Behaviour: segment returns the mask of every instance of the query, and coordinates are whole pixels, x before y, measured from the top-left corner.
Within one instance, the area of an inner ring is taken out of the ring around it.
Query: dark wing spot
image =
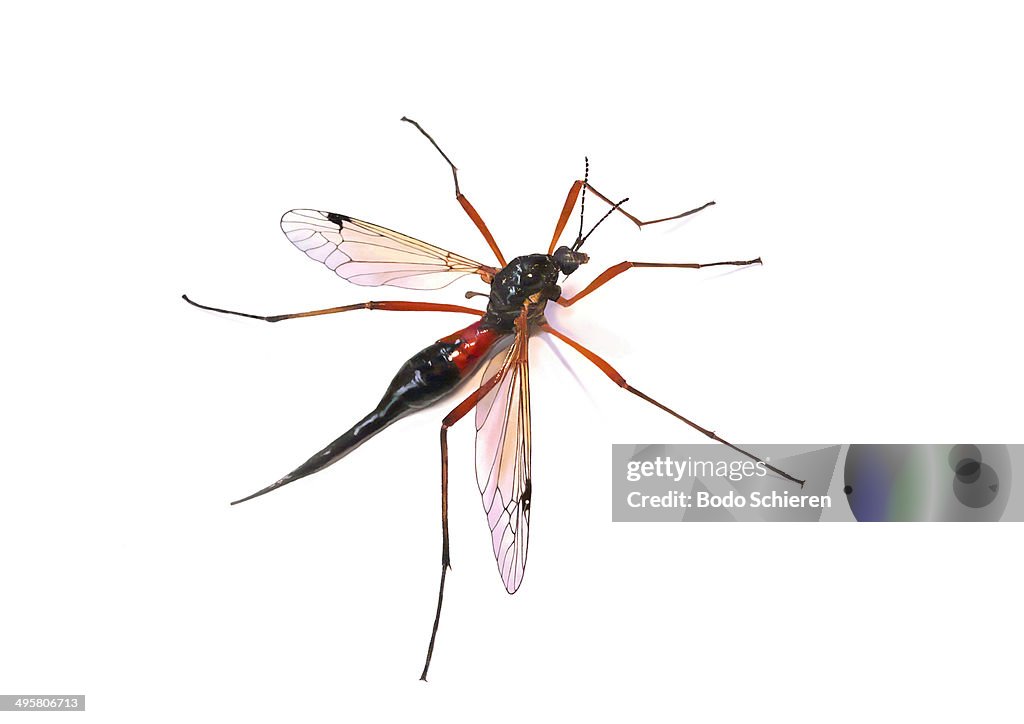
[[[350,217],[345,215],[332,212],[328,212],[327,217],[328,221],[336,224],[340,227],[342,227],[342,222],[347,222],[351,221]]]

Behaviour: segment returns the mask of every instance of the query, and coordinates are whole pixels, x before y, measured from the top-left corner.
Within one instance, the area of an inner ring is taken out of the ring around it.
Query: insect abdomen
[[[342,458],[394,422],[410,413],[428,406],[450,393],[486,359],[496,344],[509,335],[481,320],[423,349],[402,365],[376,408],[350,429],[289,474],[259,494],[322,470]]]

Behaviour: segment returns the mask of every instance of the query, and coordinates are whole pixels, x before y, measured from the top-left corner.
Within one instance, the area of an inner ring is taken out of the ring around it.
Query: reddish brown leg
[[[484,237],[502,268],[506,265],[506,261],[495,240],[482,218],[466,197],[460,193],[457,195],[457,199],[470,218]]]
[[[461,193],[457,173],[457,168],[447,155],[430,135],[415,121],[406,117],[402,117],[402,121],[412,124],[426,137],[449,165],[452,170],[455,188],[456,198],[471,220],[483,236],[500,263],[501,268],[505,266],[506,262],[494,238],[482,218],[467,198]]]
[[[541,328],[572,347],[605,373],[613,382],[627,391],[654,405],[678,419],[710,438],[725,445],[747,457],[764,464],[768,469],[789,480],[796,483],[803,487],[804,482],[767,463],[750,453],[721,438],[714,432],[699,425],[645,394],[628,384],[623,376],[606,361],[596,354],[579,343],[544,323]]]
[[[560,215],[547,253],[552,254],[563,232],[584,184],[582,180],[578,180],[573,182],[566,199]]]
[[[425,681],[429,667],[436,639],[442,607],[446,571],[450,566],[449,534],[447,513],[448,479],[448,457],[447,430],[474,408],[480,401],[498,382],[504,372],[504,366],[496,374],[482,383],[480,387],[464,400],[443,419],[440,432],[441,460],[441,505],[442,527],[442,566],[436,612],[424,666],[420,679]]]
[[[663,222],[682,218],[696,213],[710,206],[715,205],[715,201],[710,201],[696,208],[671,216],[646,221],[642,221],[619,206],[617,210],[627,217],[640,228],[644,226]],[[593,194],[610,205],[615,206],[615,202],[601,193],[587,181],[586,188]]]
[[[556,302],[565,307],[570,306],[624,272],[632,268],[675,268],[698,269],[709,267],[728,265],[741,266],[762,263],[760,258],[744,261],[732,261],[709,263],[662,263],[625,261],[609,268],[600,274],[586,287],[569,298],[562,296]]]
[[[579,197],[581,191],[584,187],[592,192],[596,196],[613,207],[613,209],[622,213],[640,228],[644,226],[682,218],[700,211],[716,203],[711,201],[699,207],[668,217],[646,221],[642,221],[621,207],[621,201],[617,204],[601,193],[585,180],[575,180],[572,185],[568,194],[560,216],[547,254],[552,254],[572,212],[574,206]]]
[[[181,295],[183,299],[190,304],[199,308],[216,312],[271,322],[275,322],[291,319],[324,315],[363,309],[370,310],[403,311],[427,311],[467,313],[482,316],[484,311],[458,305],[424,302],[390,301],[372,301],[330,308],[290,314],[263,316],[211,307],[194,302],[185,295]]]

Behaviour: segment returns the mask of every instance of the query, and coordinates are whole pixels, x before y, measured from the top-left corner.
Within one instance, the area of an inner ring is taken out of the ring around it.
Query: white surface
[[[569,288],[619,260],[710,261],[763,255],[766,265],[734,273],[634,270],[552,321],[604,354],[637,386],[736,442],[1022,442],[1019,331],[1022,173],[1019,21],[999,4],[862,3],[841,12],[814,3],[644,4],[438,8],[294,3],[277,9],[183,4],[160,12],[131,4],[11,8],[0,31],[4,97],[4,445],[0,542],[3,558],[0,688],[4,693],[86,693],[89,721],[271,721],[648,719],[821,721],[883,716],[1019,720],[1020,526],[611,525],[609,493],[610,443],[701,441],[696,433],[617,389],[569,349],[566,368],[544,342],[533,343],[534,507],[529,567],[520,593],[509,598],[496,573],[472,472],[471,422],[453,430],[451,513],[453,566],[430,684],[417,681],[434,608],[439,558],[437,408],[400,423],[330,470],[239,508],[226,503],[278,478],[367,412],[407,356],[470,320],[461,316],[360,313],[269,326],[187,308],[178,295],[245,311],[274,314],[379,298],[459,300],[469,281],[432,296],[351,287],[293,250],[276,227],[281,212],[296,205],[336,210],[387,225],[488,262],[488,250],[453,199],[448,168],[401,115],[420,120],[461,168],[461,184],[509,255],[543,250],[567,190],[589,153],[592,183],[646,218],[716,199],[719,205],[687,221],[643,230],[613,217],[586,243],[593,260]]]

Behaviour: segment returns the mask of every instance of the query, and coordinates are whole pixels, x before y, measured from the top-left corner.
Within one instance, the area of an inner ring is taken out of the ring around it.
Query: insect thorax
[[[553,258],[543,253],[516,257],[497,273],[492,280],[487,311],[487,315],[503,326],[507,324],[511,329],[524,304],[529,301],[531,305],[529,314],[531,322],[543,322],[543,311],[547,301],[558,299],[561,292],[558,282],[559,270]]]

